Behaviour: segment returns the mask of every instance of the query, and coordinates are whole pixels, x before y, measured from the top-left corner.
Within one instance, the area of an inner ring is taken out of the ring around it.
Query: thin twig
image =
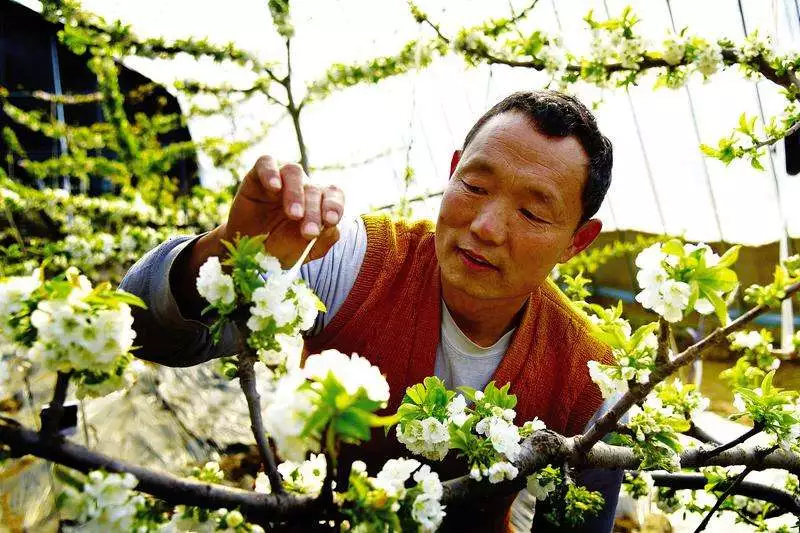
[[[737,438],[725,444],[723,444],[713,449],[701,452],[699,461],[707,460],[725,451],[743,443],[750,438],[761,432],[763,428],[760,424],[756,424],[755,426]]]
[[[269,479],[272,491],[277,494],[284,493],[280,474],[278,473],[276,464],[264,427],[261,411],[260,396],[257,390],[254,366],[257,357],[244,340],[248,335],[247,327],[240,323],[237,323],[242,341],[243,350],[238,357],[238,375],[241,388],[247,401],[252,430],[259,450],[266,474]]]
[[[738,486],[744,479],[755,467],[749,464],[734,480],[730,485],[717,500],[712,508],[706,515],[696,529],[694,533],[698,533],[702,532],[727,498]],[[771,447],[757,452],[757,455],[762,459],[778,448],[778,444]]]
[[[722,504],[752,470],[752,468],[747,467],[739,474],[725,491],[720,495],[715,503],[703,519],[696,529],[694,533],[698,533],[704,530],[712,518],[720,508]]]
[[[780,140],[789,136],[794,133],[800,129],[800,121],[798,121],[785,131],[784,134],[778,137],[769,137],[752,145],[743,149],[746,151],[756,150],[765,146],[774,144]]]
[[[658,344],[657,352],[655,362],[657,366],[668,362],[668,356],[670,336],[670,329],[669,324],[663,317],[659,317]]]

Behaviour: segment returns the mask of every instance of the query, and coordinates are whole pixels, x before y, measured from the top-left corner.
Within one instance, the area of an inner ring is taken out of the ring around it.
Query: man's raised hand
[[[259,158],[242,182],[233,201],[227,221],[197,240],[173,266],[170,273],[170,283],[179,307],[186,317],[197,318],[204,304],[196,289],[195,282],[201,265],[211,256],[225,256],[226,251],[221,241],[232,242],[238,236],[268,235],[265,244],[266,251],[280,260],[283,268],[289,268],[297,261],[311,239],[318,238],[306,260],[323,257],[339,238],[338,224],[342,217],[344,208],[343,192],[336,186],[320,187],[311,183],[301,166],[291,163],[279,167],[274,158],[265,155]]]
[[[289,163],[279,167],[275,159],[269,156],[261,156],[245,177],[234,199],[228,219],[220,237],[230,241],[238,235],[250,235],[269,234],[265,246],[268,253],[278,258],[286,269],[296,261],[311,239],[318,238],[309,256],[309,260],[322,257],[339,238],[337,225],[341,219],[344,208],[344,197],[342,191],[336,186],[320,187],[310,183],[302,167],[294,163]]]

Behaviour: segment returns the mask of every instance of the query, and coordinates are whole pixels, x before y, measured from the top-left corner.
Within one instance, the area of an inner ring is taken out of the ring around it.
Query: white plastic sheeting
[[[705,84],[697,74],[685,90],[653,90],[653,75],[629,91],[602,92],[593,87],[577,87],[577,93],[588,104],[602,100],[596,111],[601,128],[616,146],[612,189],[599,215],[607,230],[628,229],[684,235],[688,239],[757,245],[777,241],[784,232],[782,213],[790,236],[800,236],[800,177],[785,176],[782,142],[772,152],[773,165],[764,157],[765,172],[753,170],[745,160],[727,166],[701,156],[699,141],[714,145],[736,127],[740,113],[780,115],[783,103],[777,87],[769,81],[759,81],[760,107],[755,84],[735,71],[726,71]],[[372,160],[368,163],[340,170],[317,171],[312,177],[321,182],[334,182],[345,188],[351,213],[395,202],[403,190],[402,178],[410,141],[409,162],[417,174],[409,196],[440,190],[448,178],[450,157],[474,121],[493,104],[514,90],[544,87],[548,78],[541,73],[502,66],[469,68],[457,55],[439,60],[425,70],[371,85],[347,89],[304,109],[302,123],[312,167]],[[320,76],[332,62],[350,63],[380,54],[391,54],[412,38],[431,37],[431,31],[414,23],[404,0],[342,0],[334,1],[292,0],[292,12],[297,34],[292,46],[296,87],[301,94],[305,83]],[[207,36],[214,42],[235,41],[240,47],[260,53],[263,58],[282,62],[286,52],[273,30],[265,1],[241,0],[231,2],[86,0],[83,5],[107,17],[130,21],[142,35]],[[586,50],[590,36],[583,18],[590,8],[601,19],[607,7],[614,16],[630,3],[641,19],[638,29],[651,41],[659,43],[671,26],[666,0],[540,0],[523,27],[561,33],[568,49]],[[296,141],[290,121],[258,98],[240,106],[231,119],[196,119],[190,125],[194,135],[246,135],[263,122],[277,122],[249,155],[248,162],[265,151],[284,160],[297,160]],[[725,36],[740,42],[744,36],[738,0],[670,0],[676,26],[707,37]],[[791,51],[800,44],[799,12],[796,0],[741,0],[747,29],[772,36],[780,48]],[[245,86],[251,77],[236,69],[180,58],[174,61],[129,60],[129,64],[162,83],[191,76],[211,83],[225,81]],[[509,14],[509,2],[423,0],[418,4],[452,36],[459,28]],[[435,216],[438,198],[417,205],[417,214]],[[204,179],[209,185],[224,179],[203,160]],[[517,11],[528,3],[517,0],[511,2]]]

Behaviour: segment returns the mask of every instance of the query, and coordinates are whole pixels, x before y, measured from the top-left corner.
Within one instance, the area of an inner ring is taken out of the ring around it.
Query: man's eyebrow
[[[481,173],[485,173],[494,174],[496,169],[494,165],[490,162],[485,159],[479,158],[472,159],[465,165],[465,169]]]
[[[556,196],[549,192],[538,187],[534,186],[525,187],[525,191],[531,196],[535,198],[541,202],[549,205],[555,207],[559,206],[560,204]]]

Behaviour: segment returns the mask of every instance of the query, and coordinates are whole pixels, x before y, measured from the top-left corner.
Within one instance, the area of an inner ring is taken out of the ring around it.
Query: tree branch
[[[745,442],[747,440],[753,436],[761,432],[763,428],[760,424],[756,424],[755,426],[737,438],[725,444],[723,444],[713,449],[701,452],[701,460],[706,460],[725,451]]]
[[[287,494],[265,494],[192,480],[130,464],[93,451],[68,441],[46,439],[36,432],[23,427],[11,419],[0,417],[0,442],[10,447],[16,455],[30,454],[87,473],[92,470],[101,469],[116,473],[132,473],[138,480],[137,490],[159,498],[171,505],[185,504],[209,508],[238,508],[253,521],[275,520],[304,516],[319,509],[319,504],[315,499]]]
[[[800,499],[788,492],[765,484],[743,481],[737,487],[733,494],[765,501],[780,507],[782,511],[800,515]],[[704,475],[697,473],[652,473],[651,476],[656,486],[671,488],[677,490],[703,490],[708,481]]]
[[[670,328],[668,322],[663,317],[659,317],[658,342],[657,352],[655,360],[656,365],[660,365],[668,362],[668,357],[670,334]]]
[[[261,412],[260,397],[256,387],[256,381],[254,369],[254,364],[257,358],[251,347],[247,345],[245,340],[249,335],[246,326],[237,321],[237,325],[242,341],[242,350],[238,357],[238,375],[241,388],[246,398],[251,422],[251,428],[259,450],[266,474],[269,479],[272,491],[277,494],[283,493],[281,477],[277,470],[276,463],[271,450],[264,426]]]
[[[510,495],[525,487],[527,475],[549,464],[562,464],[566,462],[572,466],[580,468],[623,469],[639,469],[641,461],[629,447],[613,446],[599,441],[586,455],[577,448],[576,438],[567,438],[549,430],[544,430],[535,433],[523,442],[521,452],[515,464],[519,470],[519,475],[514,480],[491,484],[474,481],[467,475],[445,481],[443,485],[444,489],[443,504],[458,504],[501,495]],[[755,470],[775,468],[793,471],[800,469],[800,454],[783,450],[771,450],[765,455],[764,448],[746,447],[739,445],[706,460],[700,457],[704,450],[694,448],[683,451],[680,455],[681,466],[687,468],[703,466],[728,466],[739,465],[750,466]]]
[[[698,426],[693,422],[691,422],[690,429],[685,432],[684,435],[691,437],[705,444],[712,444],[717,446],[723,444],[715,438],[704,430]]]
[[[60,421],[63,415],[64,409],[63,405],[65,400],[69,385],[70,373],[62,372],[58,371],[53,396],[53,397],[47,408],[47,411],[42,413],[41,428],[40,432],[43,437],[50,438],[58,432]]]
[[[769,309],[764,305],[759,305],[752,308],[723,328],[718,328],[706,337],[683,351],[673,360],[661,366],[657,366],[651,375],[648,383],[644,384],[633,383],[629,389],[611,409],[594,423],[584,435],[578,437],[576,448],[580,451],[587,451],[596,443],[615,428],[618,422],[631,406],[642,401],[658,384],[681,367],[697,359],[706,348],[724,340],[728,334],[741,328]],[[784,299],[792,297],[800,288],[800,281],[786,288]]]

